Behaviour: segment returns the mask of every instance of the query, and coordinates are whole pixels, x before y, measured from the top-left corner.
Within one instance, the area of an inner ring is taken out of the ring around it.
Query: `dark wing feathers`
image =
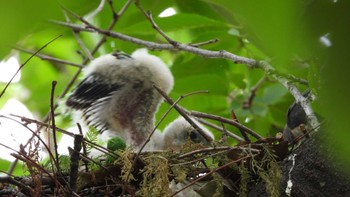
[[[66,102],[66,105],[75,109],[81,110],[85,110],[91,107],[93,103],[103,98],[107,97],[113,92],[117,91],[121,86],[122,85],[116,84],[109,84],[105,79],[104,81],[103,77],[97,74],[92,74],[87,77],[77,85],[77,86],[73,91],[73,92],[69,97]]]

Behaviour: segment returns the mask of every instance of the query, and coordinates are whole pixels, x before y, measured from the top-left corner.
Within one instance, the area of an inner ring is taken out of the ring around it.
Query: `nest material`
[[[149,152],[138,155],[128,149],[116,152],[115,160],[110,164],[106,165],[105,160],[102,159],[97,167],[85,169],[82,164],[79,169],[78,177],[72,177],[71,169],[60,169],[60,171],[44,168],[38,163],[33,164],[30,160],[22,159],[30,169],[30,175],[25,177],[7,177],[7,181],[1,181],[1,194],[10,196],[14,194],[25,196],[70,196],[74,195],[83,196],[167,196],[180,195],[190,190],[194,191],[199,196],[241,196],[246,192],[248,187],[262,181],[266,183],[266,190],[272,196],[278,196],[279,186],[281,175],[277,162],[285,157],[288,151],[288,146],[286,142],[282,142],[274,138],[270,138],[251,143],[242,143],[234,147],[224,146],[210,148],[199,145],[187,144],[179,151]],[[69,184],[74,179],[78,179],[73,187]],[[168,186],[177,185],[175,189]]]

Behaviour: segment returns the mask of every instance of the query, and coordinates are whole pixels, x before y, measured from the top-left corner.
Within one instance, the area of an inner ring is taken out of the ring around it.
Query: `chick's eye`
[[[196,133],[197,132],[191,131],[189,134],[189,136],[192,141],[196,141],[197,137],[198,137]]]

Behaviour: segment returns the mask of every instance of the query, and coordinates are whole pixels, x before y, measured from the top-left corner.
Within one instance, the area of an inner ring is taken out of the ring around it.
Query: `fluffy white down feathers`
[[[101,133],[104,132],[111,136],[118,136],[125,140],[128,145],[132,146],[136,149],[140,148],[147,138],[154,127],[154,118],[162,99],[161,95],[152,87],[154,83],[167,93],[171,91],[174,81],[172,74],[166,64],[158,57],[148,54],[147,49],[138,49],[130,56],[121,52],[116,52],[99,57],[94,60],[83,71],[84,75],[82,80],[73,91],[66,101],[66,105],[71,108],[82,113],[87,125],[96,127]],[[152,140],[148,149],[157,149],[176,148],[184,144],[189,137],[194,142],[204,142],[200,135],[194,131],[184,118],[178,118],[165,129],[164,134],[157,131]],[[210,132],[206,130],[209,136],[213,136]]]

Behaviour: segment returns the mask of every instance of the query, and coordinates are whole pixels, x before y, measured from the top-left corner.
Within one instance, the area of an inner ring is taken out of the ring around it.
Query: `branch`
[[[56,37],[48,42],[40,48],[32,55],[20,66],[16,72],[12,77],[0,94],[0,99],[5,92],[8,87],[11,83],[12,81],[18,73],[32,58],[38,53],[45,48],[50,44],[62,36],[63,35],[60,35]]]
[[[69,184],[72,192],[76,192],[77,190],[77,181],[78,177],[79,163],[80,157],[79,153],[82,147],[83,135],[77,134],[74,137],[74,151],[71,151],[70,162],[71,160],[70,169],[70,175]]]
[[[61,174],[61,170],[59,164],[58,148],[57,144],[56,133],[55,114],[54,113],[54,93],[57,82],[53,80],[52,85],[50,100],[50,109],[51,115],[52,129],[54,144],[55,156],[54,161],[55,159],[56,168],[59,174]]]
[[[196,118],[196,120],[197,120],[201,123],[212,128],[217,130],[221,132],[223,132],[239,142],[244,142],[245,140],[239,136],[231,132],[226,130],[221,127],[217,126],[217,125],[210,122],[204,120],[200,118]]]
[[[239,129],[243,130],[248,133],[254,137],[258,139],[262,139],[264,138],[257,133],[251,129],[243,125],[236,121],[225,118],[218,116],[201,112],[198,112],[192,111],[190,114],[197,117],[201,118],[205,118],[227,123],[236,127]]]
[[[256,93],[257,91],[266,80],[266,76],[264,76],[251,88],[250,92],[250,96],[243,102],[243,109],[250,109],[252,105],[253,101],[253,100],[256,96]]]
[[[46,60],[51,62],[55,62],[57,63],[70,65],[75,67],[82,68],[83,66],[83,65],[75,63],[65,60],[49,56],[41,53],[37,53],[34,51],[29,50],[18,46],[14,46],[13,48],[19,51],[24,52],[29,54],[34,55],[42,60]]]
[[[165,98],[167,102],[175,108],[181,116],[183,116],[186,121],[199,133],[205,138],[207,142],[212,142],[211,136],[210,138],[195,122],[194,124],[194,121],[190,118],[189,118],[185,111],[179,106],[163,91],[157,86],[155,85],[153,85],[158,92]]]
[[[182,191],[193,185],[199,181],[212,174],[226,167],[235,163],[237,163],[245,159],[255,156],[256,155],[250,155],[248,156],[242,157],[239,159],[231,161],[210,171],[204,175],[194,180],[180,190],[178,191],[177,191],[171,195],[171,197],[175,196]]]
[[[315,133],[319,128],[320,123],[319,122],[310,104],[310,101],[302,95],[302,94],[293,83],[292,83],[286,78],[277,74],[274,67],[273,67],[268,63],[262,60],[259,64],[262,69],[268,74],[276,80],[286,88],[288,89],[295,99],[296,103],[300,104],[303,109],[305,112],[307,119],[308,124],[312,128],[309,130],[314,130]]]

